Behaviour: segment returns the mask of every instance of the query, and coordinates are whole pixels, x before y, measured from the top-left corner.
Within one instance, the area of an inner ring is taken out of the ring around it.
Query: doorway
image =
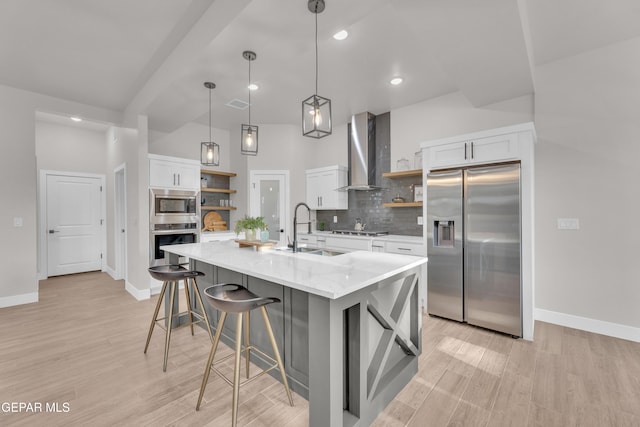
[[[104,209],[105,205],[104,186],[105,175],[47,171],[41,171],[40,214],[40,240],[42,253],[41,262],[41,276],[46,277],[91,271],[102,270],[105,239]]]
[[[290,193],[289,188],[289,171],[283,170],[279,171],[250,171],[250,196],[249,211],[251,216],[262,216],[269,227],[269,240],[279,241],[278,245],[286,245],[287,241],[289,218]]]

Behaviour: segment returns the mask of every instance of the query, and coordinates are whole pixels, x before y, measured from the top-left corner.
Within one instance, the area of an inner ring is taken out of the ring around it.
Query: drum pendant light
[[[249,63],[249,80],[248,84],[249,95],[249,103],[248,107],[249,113],[249,124],[241,124],[241,153],[245,155],[257,155],[258,151],[258,126],[251,125],[251,90],[249,87],[251,84],[251,61],[255,60],[257,56],[255,52],[249,51],[244,51],[242,55]]]
[[[324,0],[308,0],[308,8],[315,16],[315,94],[306,99],[302,103],[302,121],[303,135],[306,136],[319,139],[332,133],[331,111],[331,100],[318,95],[318,32],[317,17],[325,8],[325,4]]]
[[[208,142],[201,142],[201,164],[208,166],[219,166],[220,160],[220,147],[217,143],[213,142],[212,136],[211,111],[211,90],[217,86],[211,82],[205,82],[204,85],[209,91],[209,138]]]

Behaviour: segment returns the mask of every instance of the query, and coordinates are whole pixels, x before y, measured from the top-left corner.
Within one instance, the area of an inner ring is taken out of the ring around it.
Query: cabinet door
[[[444,145],[434,146],[429,149],[429,164],[431,168],[435,168],[453,166],[465,164],[468,156],[467,149],[467,142],[459,142]]]
[[[307,192],[307,203],[311,209],[320,210],[348,209],[348,193],[343,191],[337,191],[337,189],[346,185],[347,181],[347,172],[346,168],[336,167],[330,169],[313,172],[307,172],[306,186]]]
[[[149,187],[174,188],[177,182],[177,178],[173,169],[173,163],[159,160],[150,160],[149,167]]]
[[[316,210],[320,207],[320,202],[322,183],[322,173],[308,173],[306,177],[306,202],[310,209]]]
[[[197,190],[200,186],[200,177],[199,170],[198,166],[192,165],[184,165],[176,164],[174,167],[174,172],[177,177],[177,187],[184,189],[192,189]]]
[[[470,161],[482,163],[502,160],[517,159],[519,155],[519,148],[517,135],[513,134],[507,134],[477,139],[469,142],[470,154],[469,152]]]

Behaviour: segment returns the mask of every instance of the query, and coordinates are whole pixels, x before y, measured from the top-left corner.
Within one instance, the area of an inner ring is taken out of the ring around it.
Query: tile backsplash
[[[360,218],[366,225],[366,230],[387,231],[391,234],[419,236],[423,235],[422,225],[418,225],[418,216],[423,216],[422,207],[414,207],[392,208],[384,207],[382,203],[390,203],[397,193],[407,201],[413,201],[413,184],[420,184],[420,176],[411,178],[393,179],[383,178],[382,186],[386,189],[375,191],[349,191],[349,210],[343,210],[317,211],[316,216],[317,220],[316,227],[321,221],[325,223],[325,230],[344,229],[354,229],[356,218]],[[332,221],[335,215],[338,220],[337,224]]]
[[[394,197],[398,194],[408,202],[414,200],[414,185],[421,185],[421,176],[391,179],[383,177],[382,173],[390,171],[390,116],[388,112],[377,116],[375,124],[376,152],[376,184],[384,190],[366,191],[349,190],[349,210],[329,210],[316,212],[316,229],[320,222],[325,222],[325,230],[337,230],[354,229],[356,218],[360,218],[366,225],[366,230],[387,231],[391,234],[418,236],[423,236],[423,226],[418,224],[418,217],[423,215],[422,207],[414,207],[392,208],[384,207],[382,203],[390,203]],[[338,220],[337,224],[332,221],[335,215]]]

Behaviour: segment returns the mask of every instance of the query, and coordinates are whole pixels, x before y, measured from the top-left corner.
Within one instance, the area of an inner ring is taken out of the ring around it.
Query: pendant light
[[[257,155],[258,151],[258,126],[251,125],[251,90],[249,87],[249,107],[248,105],[249,113],[249,124],[241,124],[241,153],[245,155]],[[242,55],[249,63],[249,81],[248,85],[251,85],[251,61],[255,60],[257,56],[255,52],[249,51],[244,51]]]
[[[319,139],[332,133],[331,113],[331,100],[318,95],[318,40],[317,17],[325,8],[325,4],[324,0],[308,0],[308,8],[315,16],[315,94],[306,99],[302,103],[302,119],[303,135],[306,136]]]
[[[201,142],[201,164],[208,166],[219,166],[220,160],[220,147],[217,143],[213,142],[212,136],[211,111],[211,90],[217,86],[211,82],[205,82],[204,85],[209,91],[209,138],[208,142]]]

